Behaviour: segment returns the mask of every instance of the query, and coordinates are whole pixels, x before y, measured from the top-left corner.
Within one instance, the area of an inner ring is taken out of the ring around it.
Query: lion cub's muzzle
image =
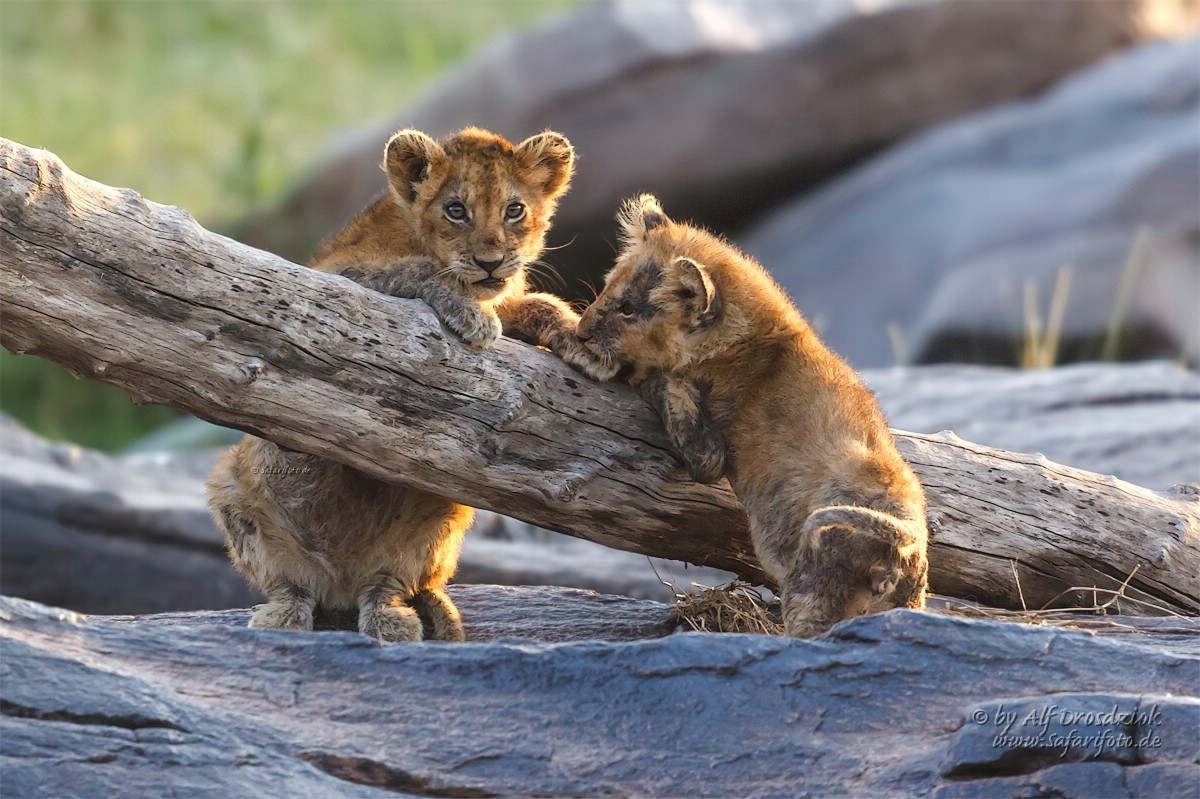
[[[502,288],[508,279],[514,275],[520,270],[522,265],[521,258],[515,254],[511,256],[499,255],[477,255],[471,257],[469,262],[472,284],[479,287],[492,288]]]

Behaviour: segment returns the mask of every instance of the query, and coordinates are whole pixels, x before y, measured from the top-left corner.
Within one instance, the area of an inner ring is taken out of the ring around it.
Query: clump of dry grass
[[[1025,624],[1118,632],[1129,626],[1121,623],[1121,601],[1146,607],[1168,616],[1180,616],[1170,609],[1128,596],[1126,590],[1139,567],[1135,567],[1119,588],[1074,587],[1064,590],[1041,608],[1016,610],[994,608],[949,597],[931,596],[928,610],[946,615]],[[766,599],[759,590],[748,584],[736,581],[723,586],[709,587],[693,583],[694,592],[680,592],[673,584],[663,581],[675,596],[674,613],[681,622],[698,632],[782,635],[783,629],[778,598]],[[1092,605],[1061,608],[1050,607],[1060,600],[1073,596],[1092,596]],[[1018,578],[1017,587],[1024,607],[1024,599]]]
[[[698,590],[694,592],[678,592],[673,585],[669,585],[675,596],[674,613],[679,620],[699,632],[747,633],[770,635],[783,635],[783,629],[777,600],[767,601],[757,589],[748,584],[736,581],[727,585],[714,588],[692,584]]]

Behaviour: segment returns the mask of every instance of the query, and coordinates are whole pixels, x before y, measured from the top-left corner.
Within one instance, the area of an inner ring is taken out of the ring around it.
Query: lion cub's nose
[[[500,266],[503,261],[502,257],[494,259],[486,259],[479,256],[473,256],[474,263],[484,270],[490,275],[496,268]]]

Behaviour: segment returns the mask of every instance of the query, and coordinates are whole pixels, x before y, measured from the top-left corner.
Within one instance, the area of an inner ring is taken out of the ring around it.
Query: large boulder
[[[93,613],[141,613],[248,605],[259,598],[230,566],[205,504],[203,479],[216,454],[109,456],[43,440],[0,416],[0,592]],[[1018,451],[1038,451],[1061,463],[1118,476],[1156,489],[1200,480],[1200,452],[1193,444],[1200,425],[1200,376],[1167,363],[1084,365],[1037,372],[978,367],[929,367],[877,371],[864,374],[894,426],[921,433],[952,429],[968,440]],[[693,582],[711,586],[727,582],[732,575],[610,549],[482,511],[465,544],[457,578],[458,582],[571,586],[636,597],[670,599],[665,581],[684,591]]]
[[[1053,461],[1120,478],[1159,491],[1181,483],[1200,483],[1200,374],[1167,362],[1143,362],[1117,365],[1078,364],[1043,370],[951,365],[869,370],[862,374],[876,394],[893,427],[918,432],[950,430],[963,439],[1011,451],[1041,453]]]
[[[312,797],[689,796],[1117,797],[1193,797],[1200,778],[1196,733],[1200,719],[1200,627],[1195,619],[1124,619],[1083,631],[898,610],[851,620],[812,641],[741,635],[672,634],[668,609],[656,603],[567,592],[510,590],[470,587],[454,592],[460,604],[479,598],[468,644],[429,643],[383,646],[354,632],[297,633],[246,629],[244,611],[156,617],[87,617],[17,599],[0,598],[0,777],[7,797],[169,796]],[[557,642],[543,644],[539,620]]]
[[[207,507],[203,480],[216,458],[215,452],[115,457],[69,445],[47,442],[0,414],[0,587],[0,591],[90,613],[146,613],[245,606],[261,599],[231,567]],[[728,582],[733,576],[717,570],[661,561],[656,568],[646,556],[610,549],[481,510],[463,549],[456,581],[513,585],[560,585],[639,597],[671,598],[672,592],[658,577],[686,589],[693,580],[709,586]]]
[[[980,113],[936,129],[899,146],[813,194],[779,210],[739,237],[744,247],[763,262],[817,324],[830,345],[859,367],[884,366],[900,358],[887,328],[894,325],[907,356],[917,362],[956,360],[1015,363],[1030,320],[1047,324],[1051,294],[1061,269],[1071,268],[1058,357],[1063,360],[1099,357],[1111,320],[1119,320],[1122,333],[1108,356],[1196,358],[1200,350],[1200,327],[1195,324],[1200,275],[1200,40],[1148,45],[1078,74],[1038,99]],[[1037,290],[1037,313],[1025,309],[1026,283]],[[1139,230],[1146,231],[1135,253]]]
[[[280,203],[229,228],[234,237],[299,261],[307,258],[318,240],[335,231],[385,188],[378,166],[388,133],[409,125],[439,136],[469,125],[483,126],[514,139],[549,127],[569,135],[581,154],[574,188],[561,205],[551,245],[571,245],[546,257],[568,276],[596,280],[611,260],[612,217],[621,198],[639,191],[656,191],[673,212],[728,232],[777,201],[904,136],[977,109],[1034,94],[1078,68],[1149,37],[1195,29],[1198,11],[1188,0],[1045,0],[1035,3],[965,0],[805,0],[801,2],[668,0],[651,4],[630,0],[585,6],[497,40],[382,124],[344,134]],[[568,292],[581,287],[568,279]]]

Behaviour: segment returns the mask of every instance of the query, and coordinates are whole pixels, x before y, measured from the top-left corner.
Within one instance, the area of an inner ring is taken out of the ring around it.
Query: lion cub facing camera
[[[342,275],[383,293],[424,300],[447,326],[474,347],[494,344],[503,326],[510,333],[577,359],[582,348],[574,336],[578,317],[559,298],[525,292],[525,266],[539,257],[558,198],[566,191],[573,167],[573,149],[562,135],[546,132],[515,145],[486,131],[469,128],[439,143],[417,131],[400,131],[387,143],[383,165],[390,190],[320,249],[309,266]],[[358,608],[360,631],[388,642],[422,639],[425,618],[435,639],[464,640],[459,613],[443,589],[456,568],[462,539],[473,519],[474,510],[433,495],[383,482],[330,460],[286,450],[249,434],[219,460],[208,480],[209,502],[234,564],[269,600],[251,617],[251,628],[312,629],[314,607]]]
[[[780,589],[786,634],[801,637],[818,634],[844,618],[900,606],[923,608],[927,582],[925,501],[921,484],[899,454],[878,405],[850,367],[826,347],[762,267],[714,235],[667,218],[655,198],[645,195],[627,203],[620,216],[625,243],[599,297],[583,314],[577,333],[594,358],[580,367],[598,379],[610,379],[621,367],[632,367],[632,381],[659,413],[693,480],[713,483],[725,475],[748,513],[752,542],[761,564]]]

